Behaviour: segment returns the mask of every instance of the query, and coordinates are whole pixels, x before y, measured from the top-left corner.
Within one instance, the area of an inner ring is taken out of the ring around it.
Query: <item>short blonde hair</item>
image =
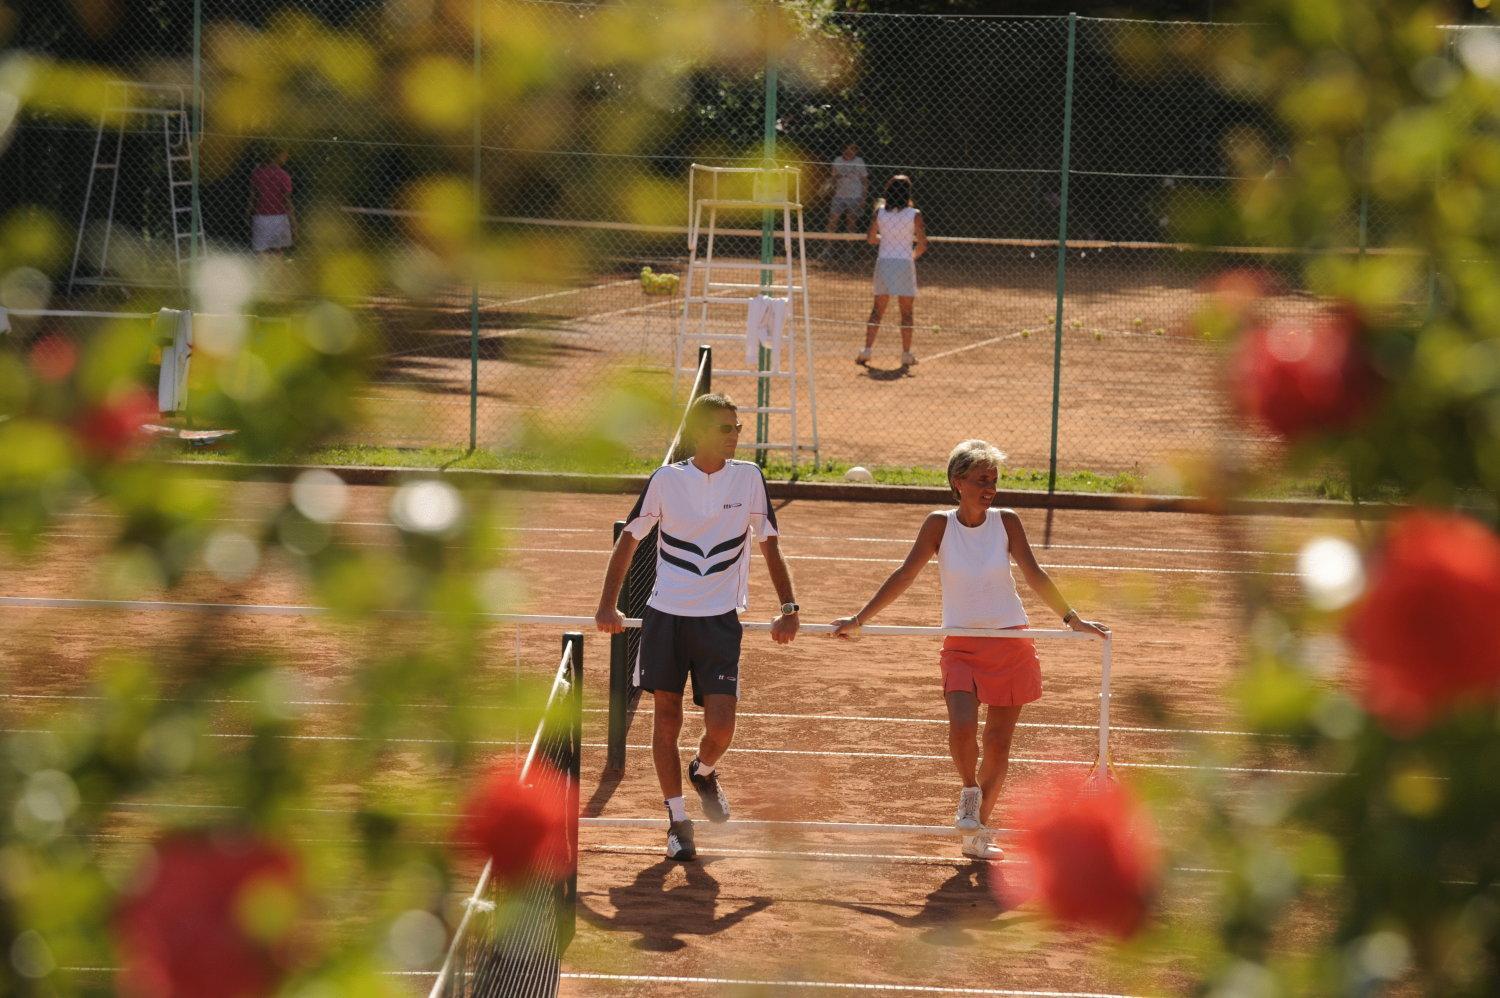
[[[999,472],[1006,461],[1006,455],[991,443],[978,439],[970,439],[961,442],[952,449],[947,468],[948,478],[956,498],[958,494],[952,484],[955,479],[962,478],[975,467],[989,467]]]

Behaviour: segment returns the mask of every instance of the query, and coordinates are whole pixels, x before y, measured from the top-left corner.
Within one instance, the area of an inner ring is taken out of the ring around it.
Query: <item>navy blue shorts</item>
[[[694,703],[702,707],[704,695],[721,694],[738,697],[739,663],[743,629],[736,611],[708,617],[675,616],[647,607],[643,613],[640,650],[641,690],[649,692],[661,691],[682,695],[690,675],[692,679]]]

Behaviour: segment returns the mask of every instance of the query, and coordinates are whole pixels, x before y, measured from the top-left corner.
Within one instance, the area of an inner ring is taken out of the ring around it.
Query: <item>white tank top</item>
[[[943,627],[984,628],[1010,628],[1027,624],[1027,617],[1014,582],[1008,548],[1008,535],[999,510],[987,510],[984,524],[969,528],[959,522],[956,510],[946,512],[947,521],[938,553],[943,610],[942,623]]]
[[[877,226],[880,237],[878,257],[882,259],[913,259],[913,245],[915,237],[915,220],[917,216],[917,209],[909,205],[903,208],[894,210],[882,209],[877,212]]]

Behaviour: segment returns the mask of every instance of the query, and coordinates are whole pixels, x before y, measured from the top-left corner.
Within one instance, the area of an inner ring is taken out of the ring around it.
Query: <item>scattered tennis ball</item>
[[[1159,336],[1163,336],[1165,332],[1164,328],[1159,327],[1152,330],[1153,335]]]
[[[1098,330],[1094,330],[1093,334],[1095,341],[1101,341],[1104,337],[1102,331]]]
[[[1135,317],[1132,321],[1132,325],[1137,329],[1144,327],[1144,319],[1141,317]]]
[[[1022,329],[1020,332],[1020,337],[1024,339],[1030,338],[1032,334],[1032,330],[1028,329]]]
[[[863,466],[853,466],[847,470],[844,477],[846,481],[858,483],[873,483],[874,478],[871,472]]]

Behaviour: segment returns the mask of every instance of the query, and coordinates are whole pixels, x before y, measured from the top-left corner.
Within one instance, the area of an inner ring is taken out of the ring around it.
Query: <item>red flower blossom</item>
[[[519,767],[507,761],[494,764],[482,778],[467,800],[455,837],[460,844],[491,861],[493,876],[501,883],[510,887],[534,877],[546,880],[562,879],[575,867],[571,833],[577,814],[576,795],[570,778],[540,759],[532,764],[529,781],[522,782]]]
[[[1282,318],[1246,332],[1232,361],[1231,376],[1235,398],[1241,410],[1287,441],[1295,441],[1313,433],[1345,429],[1357,422],[1371,408],[1379,383],[1363,347],[1361,325],[1352,310],[1342,308],[1305,318]]]
[[[1346,630],[1364,670],[1363,698],[1367,707],[1395,733],[1413,733],[1459,702],[1500,699],[1500,634],[1492,624],[1496,606],[1500,606],[1500,538],[1475,520],[1453,513],[1422,511],[1405,514],[1392,523],[1364,594],[1351,612]]]
[[[77,361],[77,347],[72,341],[58,334],[49,334],[38,339],[31,348],[30,357],[31,364],[38,377],[45,381],[54,382],[63,380],[73,371]]]
[[[1067,926],[1104,931],[1122,939],[1135,934],[1144,926],[1157,885],[1158,859],[1155,838],[1146,813],[1125,789],[1114,783],[1082,789],[1077,782],[1061,780],[1051,785],[1041,799],[1022,816],[1019,850],[1023,863],[1020,885],[995,875],[991,882],[999,903],[1010,908],[1035,895],[1055,920]]]
[[[292,924],[271,931],[265,918],[256,919],[256,905],[268,890],[297,892],[299,879],[295,859],[275,845],[246,835],[175,834],[160,840],[137,888],[127,896],[113,919],[114,935],[124,961],[119,987],[123,994],[195,998],[208,994],[236,998],[273,993],[291,961]]]
[[[137,389],[85,410],[79,417],[76,427],[78,435],[86,451],[98,459],[117,460],[125,456],[141,441],[140,430],[143,425],[159,414],[155,400],[144,391]]]

